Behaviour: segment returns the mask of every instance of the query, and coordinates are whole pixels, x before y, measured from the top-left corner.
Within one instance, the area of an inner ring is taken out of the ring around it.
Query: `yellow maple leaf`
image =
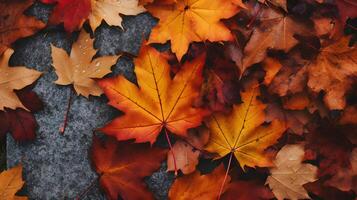
[[[278,200],[289,199],[295,200],[302,199],[310,199],[306,191],[303,186],[305,183],[312,182],[316,180],[317,167],[310,164],[302,164],[304,156],[304,149],[302,145],[286,145],[279,151],[274,162],[276,167],[270,169],[271,175],[267,178],[266,182],[272,190],[274,194]]]
[[[106,79],[99,81],[99,84],[109,99],[109,104],[125,113],[125,115],[117,118],[103,128],[102,131],[110,135],[114,136],[119,140],[126,140],[135,138],[137,142],[149,142],[153,143],[163,127],[172,132],[180,136],[186,136],[188,128],[199,126],[206,112],[203,109],[192,107],[193,100],[199,96],[199,87],[202,82],[202,78],[201,74],[205,59],[204,55],[199,56],[194,60],[190,62],[186,62],[179,72],[171,80],[170,71],[170,66],[162,55],[154,49],[150,47],[143,47],[137,59],[135,59],[135,71],[139,87],[121,76]]]
[[[22,179],[22,165],[18,166],[2,172],[0,175],[0,200],[11,200],[20,199],[25,200],[29,199],[27,197],[15,196],[16,192],[21,189],[24,183]]]
[[[10,58],[14,51],[11,49],[7,49],[0,57],[0,75],[1,73],[0,80],[0,110],[4,110],[5,107],[13,109],[20,108],[27,110],[14,92],[14,90],[18,90],[23,88],[31,84],[40,77],[41,73],[35,70],[29,69],[25,67],[9,67],[8,63]]]
[[[211,132],[210,140],[206,147],[207,150],[218,154],[220,158],[230,153],[233,153],[243,169],[246,166],[254,167],[255,166],[263,167],[271,165],[270,157],[265,154],[264,150],[269,146],[275,143],[278,138],[283,134],[286,128],[283,122],[274,119],[271,124],[267,126],[263,125],[265,118],[264,110],[266,106],[257,99],[259,93],[258,89],[250,89],[250,90],[241,94],[243,103],[239,105],[234,105],[230,114],[228,115],[221,113],[214,114],[207,122],[207,124]]]
[[[54,83],[61,85],[66,85],[73,84],[76,91],[78,95],[82,95],[88,98],[89,95],[98,96],[102,94],[102,91],[93,78],[101,78],[107,74],[111,72],[111,68],[116,62],[119,56],[105,56],[96,58],[92,60],[93,56],[96,54],[96,50],[93,47],[93,41],[88,34],[82,31],[79,36],[77,41],[73,44],[71,52],[69,56],[65,50],[56,47],[52,45],[52,52],[53,66],[56,70],[58,78]]]
[[[102,20],[105,20],[105,22],[112,26],[118,26],[122,27],[122,17],[118,15],[120,14],[127,15],[136,15],[140,13],[145,12],[145,8],[142,6],[138,5],[139,1],[137,0],[119,0],[121,1],[115,0],[91,0],[92,11],[90,15],[89,16],[89,22],[92,29],[93,30],[94,30],[101,24]]]
[[[168,5],[167,3],[155,2],[147,6],[146,7],[151,14],[160,19],[158,25],[153,29],[149,39],[149,43],[164,43],[169,40],[171,40],[171,48],[179,60],[181,60],[182,56],[187,52],[189,44],[194,41],[198,42],[207,40],[212,41],[226,41],[234,39],[231,33],[220,20],[229,18],[235,15],[239,11],[238,7],[231,2],[226,0],[177,0],[176,4]]]

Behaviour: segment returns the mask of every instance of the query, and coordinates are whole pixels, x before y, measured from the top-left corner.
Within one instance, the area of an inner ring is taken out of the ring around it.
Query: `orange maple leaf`
[[[158,25],[153,29],[148,43],[164,43],[169,40],[171,40],[171,47],[173,52],[175,53],[180,61],[182,57],[188,49],[190,43],[194,41],[198,42],[207,40],[212,41],[224,41],[233,40],[233,37],[231,33],[220,20],[229,18],[235,15],[239,10],[239,8],[231,2],[226,0],[177,0],[176,4],[169,5],[166,3],[156,2],[146,7],[151,14],[160,19]]]
[[[135,138],[137,142],[149,142],[153,143],[163,127],[175,134],[182,136],[187,136],[187,129],[195,127],[200,125],[206,111],[202,109],[193,107],[192,103],[199,95],[199,88],[202,82],[202,70],[205,60],[205,55],[198,56],[195,60],[185,63],[172,80],[170,76],[170,66],[160,53],[154,49],[149,47],[144,47],[135,61],[135,71],[137,78],[138,86],[129,81],[122,76],[106,79],[99,81],[99,85],[110,100],[109,104],[125,113],[125,115],[117,118],[103,128],[102,131],[109,135],[113,135],[119,140],[126,140]]]

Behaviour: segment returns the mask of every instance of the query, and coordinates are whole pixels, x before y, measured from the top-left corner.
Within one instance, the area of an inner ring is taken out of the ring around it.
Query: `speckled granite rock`
[[[57,78],[51,65],[50,42],[69,51],[73,38],[69,38],[59,27],[51,27],[33,36],[17,41],[14,46],[15,52],[10,61],[10,65],[24,65],[38,70],[44,73],[35,86],[34,90],[41,98],[45,105],[44,109],[35,115],[39,126],[36,140],[26,144],[18,144],[9,136],[7,140],[7,162],[9,167],[22,163],[24,167],[24,177],[26,181],[25,193],[32,199],[73,199],[82,192],[98,177],[91,167],[90,159],[88,154],[92,139],[92,130],[102,126],[113,118],[119,112],[105,104],[108,100],[104,97],[92,97],[88,99],[81,97],[74,97],[69,115],[69,122],[64,136],[59,134],[59,128],[62,123],[70,90],[70,86],[58,86],[53,83]],[[137,16],[124,18],[124,31],[117,27],[110,27],[104,23],[95,33],[95,47],[99,49],[98,55],[116,54],[124,51],[134,56],[138,53],[143,38],[147,37],[152,27],[156,22],[150,15],[145,13]],[[173,179],[173,175],[165,172],[166,167],[164,163],[161,169],[145,180],[158,199],[166,199],[168,189]],[[135,81],[132,59],[128,57],[122,56],[113,69],[115,74],[123,73],[129,80]],[[38,3],[29,9],[28,13],[46,21],[51,8]],[[84,199],[105,199],[97,184],[89,192]]]

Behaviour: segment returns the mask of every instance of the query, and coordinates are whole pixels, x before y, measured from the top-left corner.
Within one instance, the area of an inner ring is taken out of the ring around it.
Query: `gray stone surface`
[[[80,96],[74,96],[70,110],[67,129],[64,135],[59,135],[59,128],[62,124],[69,95],[71,91],[70,86],[59,86],[53,83],[57,78],[51,63],[50,42],[69,51],[74,37],[68,37],[60,27],[50,27],[31,37],[19,40],[14,45],[15,52],[10,61],[10,65],[25,65],[43,72],[42,76],[37,83],[34,90],[41,98],[45,105],[43,110],[35,114],[39,126],[36,139],[32,142],[21,144],[16,143],[9,135],[7,139],[7,164],[9,168],[22,162],[24,169],[24,176],[26,184],[24,193],[32,199],[73,199],[87,188],[97,177],[91,166],[91,162],[88,154],[92,139],[92,131],[102,126],[112,119],[119,112],[105,104],[108,100],[104,97],[91,97],[87,99]],[[145,13],[137,16],[124,18],[124,31],[117,27],[110,27],[104,23],[95,33],[95,47],[99,49],[98,55],[116,54],[123,51],[131,55],[138,54],[142,39],[148,36],[152,27],[156,22],[150,15]],[[145,180],[158,199],[166,199],[169,186],[173,179],[173,175],[165,172],[166,167],[164,163],[161,169]],[[132,59],[124,55],[113,68],[114,74],[122,73],[130,80],[135,82]],[[46,21],[51,8],[38,3],[27,12],[45,21]],[[106,199],[97,185],[89,191],[84,199]]]

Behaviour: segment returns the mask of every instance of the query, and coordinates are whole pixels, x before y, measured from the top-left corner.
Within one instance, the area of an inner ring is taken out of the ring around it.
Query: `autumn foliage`
[[[95,131],[90,156],[100,184],[108,199],[154,199],[155,195],[148,188],[144,180],[162,166],[175,175],[175,179],[168,192],[167,199],[227,199],[279,199],[355,199],[357,194],[357,66],[356,31],[357,3],[353,0],[257,0],[242,1],[237,0],[41,0],[54,6],[49,23],[64,27],[68,34],[81,30],[69,53],[51,44],[52,65],[57,76],[56,85],[73,85],[73,91],[84,97],[106,95],[109,105],[123,113]],[[23,13],[33,1],[0,2],[0,8],[6,12],[0,14],[0,137],[10,132],[17,141],[35,140],[36,121],[32,113],[41,109],[42,103],[31,88],[42,73],[23,66],[9,66],[9,59],[13,52],[10,45],[17,39],[28,36],[46,25],[40,21]],[[144,38],[139,54],[133,56],[135,80],[130,82],[124,75],[110,76],[112,66],[123,56],[129,56],[124,52],[118,55],[98,56],[93,44],[93,37],[82,28],[85,23],[94,32],[103,23],[122,28],[123,15],[136,15],[147,11],[158,21],[148,38]],[[13,200],[16,192],[23,185],[20,166],[0,174],[0,200],[3,195]],[[160,46],[169,43],[170,49],[165,51]]]

